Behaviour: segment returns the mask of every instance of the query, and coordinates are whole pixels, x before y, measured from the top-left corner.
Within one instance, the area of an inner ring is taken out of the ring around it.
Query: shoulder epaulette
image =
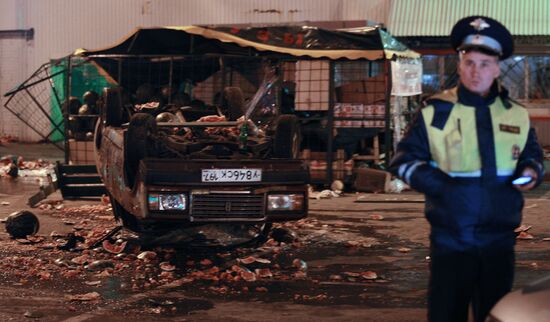
[[[433,100],[434,101],[441,101],[448,102],[452,104],[454,104],[458,102],[457,88],[456,87],[454,88],[445,90],[430,97],[425,101],[429,104],[431,104]]]
[[[445,90],[432,96],[428,98],[424,101],[425,106],[433,106],[434,110],[434,115],[432,121],[430,125],[439,129],[443,129],[448,119],[450,114],[453,107],[458,101],[457,88],[454,88]]]

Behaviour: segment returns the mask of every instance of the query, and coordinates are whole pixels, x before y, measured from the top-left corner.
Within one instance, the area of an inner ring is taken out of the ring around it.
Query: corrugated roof
[[[506,25],[513,35],[550,35],[550,0],[544,0],[414,0],[393,0],[387,25],[388,29],[393,36],[448,36],[455,22],[463,17],[473,15],[482,15],[491,17]]]

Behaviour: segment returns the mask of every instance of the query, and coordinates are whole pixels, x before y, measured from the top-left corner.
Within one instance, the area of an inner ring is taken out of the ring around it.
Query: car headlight
[[[300,193],[296,194],[297,193],[290,194],[279,193],[275,194],[268,194],[267,207],[268,211],[296,211],[303,210],[304,206],[304,194]]]
[[[150,210],[157,210],[164,211],[168,210],[183,211],[187,209],[187,197],[185,193],[173,193],[169,194],[163,193],[150,193],[148,197],[148,205]]]

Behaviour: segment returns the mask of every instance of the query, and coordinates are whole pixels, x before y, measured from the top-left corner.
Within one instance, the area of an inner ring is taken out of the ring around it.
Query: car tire
[[[139,161],[150,156],[154,156],[154,152],[153,143],[151,137],[157,134],[157,127],[155,119],[152,115],[144,113],[136,113],[131,117],[125,139],[125,162],[126,176],[129,186],[134,188],[135,178],[139,169]]]
[[[97,154],[99,149],[101,148],[102,136],[103,127],[102,123],[100,119],[97,119],[94,128],[94,143],[96,151],[95,153]]]
[[[101,117],[103,120],[105,125],[110,126],[114,126],[116,127],[121,126],[124,112],[122,104],[122,97],[121,88],[113,87],[115,88],[104,88],[103,93],[103,104],[101,110]]]
[[[299,158],[301,137],[298,118],[294,115],[280,115],[277,120],[273,143],[273,157],[278,158],[296,159]]]
[[[141,229],[136,218],[131,214],[119,203],[114,199],[112,195],[108,195],[111,201],[112,209],[115,219],[121,221],[124,227],[135,232],[139,232]]]

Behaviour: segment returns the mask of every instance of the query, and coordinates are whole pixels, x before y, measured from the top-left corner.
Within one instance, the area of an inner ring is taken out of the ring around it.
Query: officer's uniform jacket
[[[515,241],[514,229],[520,225],[523,196],[510,182],[528,165],[538,172],[538,185],[544,176],[543,154],[530,123],[526,109],[508,99],[506,89],[502,91],[495,82],[489,96],[485,98],[470,92],[462,86],[446,91],[428,100],[429,105],[421,109],[404,138],[398,145],[396,153],[389,169],[413,188],[426,196],[426,216],[431,225],[431,236],[432,250],[441,253],[452,251],[467,251],[479,249],[492,249],[513,248]]]

